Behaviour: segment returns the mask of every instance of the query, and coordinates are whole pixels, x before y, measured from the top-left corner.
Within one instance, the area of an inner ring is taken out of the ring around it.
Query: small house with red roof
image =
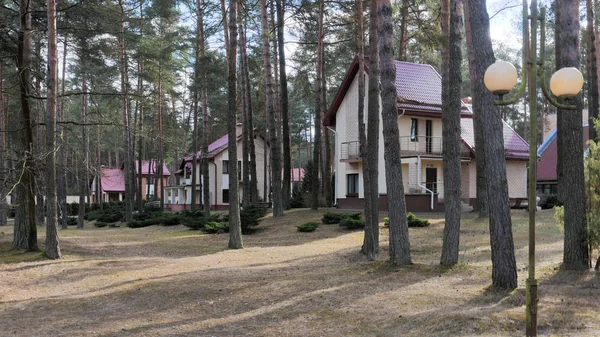
[[[558,177],[557,172],[557,158],[558,154],[557,147],[557,129],[554,129],[540,146],[537,151],[538,158],[537,169],[537,191],[541,194],[557,194],[557,181]],[[588,143],[589,137],[589,128],[587,122],[583,126],[583,143],[584,153],[589,147]]]
[[[433,67],[429,65],[395,61],[397,98],[398,122],[402,163],[401,168],[406,201],[408,211],[443,211],[444,189],[442,153],[442,124],[441,77]],[[358,209],[363,208],[363,198],[362,159],[359,150],[358,119],[358,62],[356,58],[348,71],[324,119],[324,125],[335,129],[335,197],[339,208]],[[503,127],[509,195],[514,204],[526,199],[527,165],[529,149],[528,143],[515,132],[507,123]],[[461,170],[462,200],[466,204],[474,205],[476,200],[476,159],[472,112],[469,106],[463,103],[461,115]],[[387,203],[382,122],[380,117],[379,140],[378,188],[380,195],[379,205],[381,210],[387,210]],[[368,99],[365,97],[364,115],[366,120]],[[365,64],[365,81],[368,82],[368,65]]]
[[[124,164],[119,168],[110,168],[102,167],[101,172],[101,194],[103,202],[116,201],[122,201],[125,197],[125,183]],[[156,160],[143,160],[141,170],[139,170],[139,163],[136,159],[135,164],[136,176],[142,175],[142,196],[143,199],[151,198],[155,193],[155,180],[158,166]],[[166,186],[168,178],[171,175],[166,165],[163,165],[164,186]],[[97,202],[96,192],[97,190],[95,176],[92,185],[92,198],[93,202]]]
[[[234,175],[227,171],[229,158],[228,150],[228,135],[226,134],[209,144],[207,156],[209,163],[209,185],[211,205],[211,209],[222,210],[228,209],[229,201],[229,179],[238,179],[240,188],[239,196],[243,196],[243,186],[242,167],[243,152],[242,143],[242,127],[239,123],[236,130],[238,171]],[[182,158],[179,168],[175,173],[176,184],[165,188],[165,209],[173,211],[179,211],[191,208],[192,178],[192,168],[193,156]],[[259,200],[266,200],[265,195],[268,195],[268,188],[264,183],[265,155],[268,170],[269,156],[269,148],[263,137],[255,132],[254,139],[256,158],[257,181]],[[197,162],[196,174],[197,172],[196,202],[200,206],[203,202],[202,179],[200,162],[202,158],[202,152],[200,151],[196,154]]]

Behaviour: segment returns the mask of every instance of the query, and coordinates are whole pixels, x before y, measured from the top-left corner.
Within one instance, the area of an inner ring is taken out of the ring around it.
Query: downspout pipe
[[[333,199],[334,199],[336,204],[337,204],[337,179],[339,178],[337,174],[338,174],[338,169],[337,171],[338,166],[338,162],[337,162],[336,158],[334,158],[335,168],[335,173],[334,186],[333,190],[334,194]],[[330,131],[334,133],[335,140],[337,141],[337,131],[329,126],[326,126],[326,128]],[[334,151],[334,155],[336,153],[335,149]]]
[[[430,207],[432,211],[434,208],[434,192],[421,184],[421,158],[419,154],[417,157],[418,163],[417,161],[418,169],[418,183],[417,181],[418,186],[425,190],[426,192],[430,193],[431,197]]]
[[[214,210],[216,210],[217,204],[217,194],[218,196],[217,190],[218,192],[217,183],[217,166],[215,162],[213,160],[212,163],[214,167],[214,183],[215,187],[214,194],[214,201],[215,199],[214,206]]]

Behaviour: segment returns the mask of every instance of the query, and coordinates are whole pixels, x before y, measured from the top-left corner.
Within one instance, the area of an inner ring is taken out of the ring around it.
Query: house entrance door
[[[428,167],[426,169],[426,179],[425,184],[426,188],[434,192],[435,193],[437,193],[437,168],[433,167],[434,168]]]

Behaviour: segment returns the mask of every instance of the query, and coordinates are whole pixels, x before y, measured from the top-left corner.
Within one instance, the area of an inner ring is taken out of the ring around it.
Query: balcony
[[[415,137],[407,136],[401,136],[400,139],[401,156],[429,155],[436,156],[442,156],[442,137],[435,137],[419,136]],[[465,145],[461,143],[461,157],[465,158],[470,156],[470,152]]]
[[[341,143],[341,151],[340,162],[353,163],[357,163],[363,161],[360,154],[360,150],[359,141],[352,141],[350,142],[345,142]]]

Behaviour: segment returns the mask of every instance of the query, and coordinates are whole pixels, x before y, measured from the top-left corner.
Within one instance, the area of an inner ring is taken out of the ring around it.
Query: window
[[[229,173],[228,170],[229,170],[228,165],[228,160],[223,160],[222,163],[222,172],[223,174],[227,174]]]
[[[413,118],[411,118],[411,129],[410,131],[411,141],[415,141],[414,142],[418,141],[418,120]]]
[[[359,174],[348,174],[347,177],[347,196],[358,196],[359,190]]]
[[[225,203],[229,203],[229,190],[227,189],[223,189],[222,192],[222,202]]]

